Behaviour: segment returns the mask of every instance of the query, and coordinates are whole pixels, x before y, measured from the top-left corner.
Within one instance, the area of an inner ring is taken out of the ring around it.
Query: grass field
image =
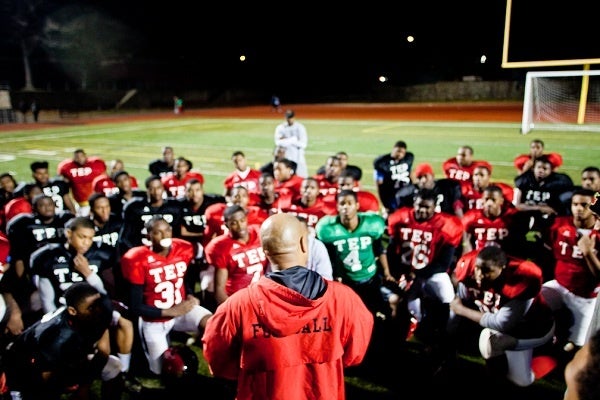
[[[273,145],[273,132],[278,120],[268,119],[196,118],[176,119],[68,126],[35,130],[9,131],[1,132],[0,171],[12,171],[18,180],[30,180],[29,164],[34,160],[47,159],[52,172],[60,160],[71,157],[73,149],[82,148],[90,155],[97,155],[108,161],[115,158],[124,159],[126,169],[141,181],[148,175],[147,165],[150,161],[161,156],[161,147],[167,145],[173,146],[177,156],[184,156],[193,162],[194,168],[205,175],[207,192],[222,192],[222,182],[225,176],[232,171],[231,153],[236,150],[244,151],[250,165],[261,165],[271,160]],[[391,151],[394,141],[403,140],[407,142],[409,151],[415,153],[415,163],[428,162],[432,164],[437,178],[441,177],[441,165],[444,160],[455,155],[459,146],[469,143],[475,150],[475,158],[489,160],[494,168],[492,179],[512,183],[517,172],[512,163],[515,156],[528,151],[529,141],[535,137],[544,140],[548,151],[560,152],[565,160],[561,170],[571,176],[575,182],[579,182],[579,173],[584,167],[597,164],[597,154],[600,149],[600,134],[585,132],[537,131],[527,135],[519,135],[519,123],[390,121],[346,121],[342,120],[302,119],[308,130],[309,144],[306,152],[309,171],[316,171],[332,153],[344,149],[350,156],[350,162],[363,168],[363,189],[375,190],[372,178],[372,161],[376,156]]]
[[[0,172],[12,171],[18,181],[31,181],[29,165],[34,160],[49,160],[51,172],[61,160],[71,157],[74,149],[83,148],[90,155],[100,156],[106,161],[117,158],[124,160],[126,168],[141,184],[148,175],[147,164],[160,156],[163,145],[173,146],[177,156],[184,156],[193,162],[194,168],[204,174],[206,193],[223,193],[222,181],[234,168],[229,156],[236,150],[244,151],[250,165],[259,166],[271,160],[274,127],[280,121],[272,118],[202,118],[182,116],[176,119],[93,124],[72,124],[40,129],[4,130],[0,131]],[[306,154],[309,170],[314,172],[333,153],[342,150],[350,154],[349,162],[363,168],[363,189],[375,191],[372,178],[372,162],[375,157],[390,151],[395,141],[405,140],[417,163],[426,162],[432,163],[437,177],[441,177],[441,163],[456,154],[457,147],[467,144],[475,148],[475,158],[488,160],[494,166],[493,179],[512,184],[516,171],[512,163],[515,156],[527,152],[531,139],[538,138],[544,140],[547,151],[560,152],[565,160],[561,171],[569,174],[575,183],[579,183],[581,169],[591,165],[600,165],[597,155],[600,148],[600,134],[584,132],[536,131],[526,136],[519,134],[519,123],[463,122],[436,122],[373,120],[309,119],[297,118],[307,126],[309,142]],[[439,382],[438,386],[428,381],[428,376],[419,376],[418,359],[411,351],[389,354],[389,359],[381,360],[380,368],[372,367],[350,371],[347,378],[348,399],[391,399],[403,397],[415,383],[423,385],[422,391],[439,390],[469,398],[480,396],[482,390],[487,392],[486,397],[522,399],[560,400],[564,391],[561,370],[527,388],[495,390],[486,384],[482,361],[477,357],[460,357],[458,382]],[[148,389],[144,398],[164,398],[164,391],[151,378],[144,381]],[[208,375],[206,365],[201,363],[201,375]]]

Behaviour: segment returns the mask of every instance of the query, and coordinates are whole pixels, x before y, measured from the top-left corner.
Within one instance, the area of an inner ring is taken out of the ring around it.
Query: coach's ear
[[[308,253],[309,249],[308,238],[307,234],[303,234],[300,238],[300,243],[299,243],[301,251],[306,254]]]

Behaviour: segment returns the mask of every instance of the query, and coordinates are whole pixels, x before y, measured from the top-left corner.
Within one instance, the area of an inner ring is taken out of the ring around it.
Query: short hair
[[[30,184],[25,184],[22,189],[23,195],[25,196],[29,196],[33,189],[39,186],[33,183]]]
[[[241,206],[236,204],[237,205],[232,205],[227,207],[224,211],[223,213],[223,217],[224,221],[226,221],[230,218],[236,213],[238,212],[242,212],[246,215],[246,210],[242,207]]]
[[[99,293],[99,291],[87,282],[77,282],[73,284],[66,289],[64,293],[64,298],[67,306],[76,307],[84,301],[88,297],[93,296]]]
[[[165,218],[160,214],[155,214],[147,221],[145,222],[144,226],[148,233],[150,232],[155,224],[160,221],[164,221],[166,223],[170,226],[171,226]]]
[[[231,157],[234,158],[232,157],[240,156],[245,157],[245,154],[241,151],[238,150],[233,152]]]
[[[295,171],[297,168],[297,164],[296,162],[286,158],[282,158],[284,159],[278,160],[275,162],[281,163],[285,165],[289,168]]]
[[[47,169],[49,168],[49,164],[48,161],[35,161],[30,164],[30,168],[32,172],[36,172],[36,170],[41,169]]]
[[[263,171],[261,174],[260,178],[264,179],[265,178],[270,177],[268,178],[274,179],[274,176],[272,172],[268,171]]]
[[[193,179],[190,179],[186,182],[185,187],[189,187],[190,186],[197,183],[203,186],[202,182],[196,178],[191,178]]]
[[[358,199],[357,193],[352,190],[342,190],[337,194],[336,199],[337,200],[338,200],[343,197],[350,196],[354,198],[356,202]]]
[[[486,246],[481,249],[476,257],[483,261],[487,268],[494,266],[501,267],[507,265],[507,258],[506,254],[500,247],[494,246]]]
[[[535,143],[541,145],[542,148],[544,148],[545,144],[543,141],[544,140],[538,139],[534,139],[532,140],[531,140],[530,144]]]
[[[0,174],[0,179],[7,177],[11,178],[11,179],[15,185],[16,186],[17,186],[17,182],[12,173],[8,172],[7,172]]]
[[[162,182],[161,177],[157,175],[152,175],[148,177],[147,177],[145,181],[145,185],[146,189],[148,189],[151,182],[155,180],[161,181],[162,184]]]
[[[503,192],[501,188],[497,185],[492,184],[485,188],[483,192],[493,193],[498,193],[502,196],[503,196]]]
[[[555,166],[552,162],[548,156],[548,155],[545,154],[535,159],[534,165],[538,163],[550,164],[551,168]]]
[[[105,198],[108,199],[108,198],[105,193],[101,192],[97,192],[93,193],[89,196],[88,201],[91,209],[92,208],[93,209],[97,200],[101,198]]]
[[[127,175],[129,178],[130,174],[126,171],[124,170],[119,170],[112,174],[111,179],[112,181],[116,183],[117,179],[121,176],[123,175]]]
[[[575,195],[579,195],[583,196],[590,197],[593,199],[595,195],[595,191],[590,189],[580,188],[576,188],[572,193],[571,198],[575,196]]]
[[[34,209],[37,208],[38,203],[42,200],[45,199],[49,199],[53,201],[51,202],[54,202],[53,198],[43,193],[40,193],[33,198],[31,202]]]
[[[407,148],[407,145],[405,141],[401,140],[395,142],[394,147],[397,147],[405,149]]]
[[[466,150],[472,155],[474,154],[474,150],[472,146],[468,145],[464,145],[462,146],[459,147]]]
[[[74,217],[70,219],[65,223],[65,229],[72,230],[70,231],[75,231],[82,228],[85,228],[94,230],[95,228],[93,221],[90,218],[86,217]]]
[[[595,166],[589,166],[585,168],[581,171],[581,173],[588,172],[594,172],[600,175],[600,168],[599,168]]]
[[[348,169],[344,169],[340,174],[338,178],[345,178],[349,177],[353,179],[355,181],[357,180],[355,175],[349,170]]]
[[[193,167],[193,163],[189,160],[182,156],[181,156],[177,158],[178,163],[183,161],[184,162],[187,164],[189,170],[191,170]]]
[[[430,200],[436,202],[437,198],[437,196],[436,192],[432,189],[423,188],[419,190],[418,190],[414,197],[415,199],[419,198],[422,200]]]

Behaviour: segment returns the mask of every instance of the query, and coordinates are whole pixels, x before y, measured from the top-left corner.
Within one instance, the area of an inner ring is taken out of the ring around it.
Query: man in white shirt
[[[276,146],[280,146],[285,148],[285,157],[297,163],[296,175],[304,178],[308,177],[308,170],[305,157],[305,150],[308,143],[307,132],[305,126],[301,123],[295,121],[295,114],[293,110],[287,110],[285,114],[286,120],[276,127],[274,137]]]

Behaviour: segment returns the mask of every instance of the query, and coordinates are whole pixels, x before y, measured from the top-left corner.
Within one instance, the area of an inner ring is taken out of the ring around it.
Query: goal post
[[[526,74],[521,132],[523,135],[528,133],[533,129],[546,129],[600,131],[600,70],[586,70],[540,71],[531,71]]]

